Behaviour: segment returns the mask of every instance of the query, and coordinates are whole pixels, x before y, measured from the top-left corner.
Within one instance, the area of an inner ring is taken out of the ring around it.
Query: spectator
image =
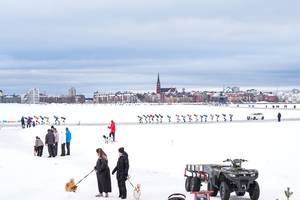
[[[108,197],[108,193],[111,192],[111,183],[110,170],[108,165],[108,161],[106,153],[100,148],[96,149],[96,150],[98,157],[98,159],[95,168],[97,177],[97,181],[98,185],[99,194],[96,195],[96,197],[101,197],[103,196],[103,192],[105,193],[105,197]]]
[[[49,157],[55,157],[54,147],[55,143],[55,137],[52,130],[50,129],[46,130],[49,132],[46,134],[45,143],[48,147]]]
[[[36,137],[34,149],[35,151],[35,155],[36,155],[40,157],[42,156],[43,152],[44,143],[43,142],[37,135]]]
[[[22,128],[25,128],[25,119],[23,115],[21,119],[21,124]]]
[[[281,120],[281,113],[279,112],[277,116],[278,120],[279,123]]]
[[[122,147],[118,149],[119,153],[119,158],[117,164],[117,165],[112,172],[113,175],[116,171],[117,173],[117,177],[119,192],[119,197],[122,199],[126,199],[127,197],[126,183],[125,183],[128,177],[129,164],[128,155],[124,150],[124,148]]]
[[[72,138],[71,133],[67,127],[66,130],[66,142],[67,154],[65,155],[70,155],[70,143]]]
[[[57,130],[54,126],[51,126],[51,128],[53,132],[55,137],[54,152],[55,156],[57,156],[58,152],[58,146],[59,138],[59,134]]]
[[[111,122],[110,126],[107,127],[111,130],[111,131],[109,135],[109,137],[112,137],[113,138],[113,142],[115,142],[115,134],[116,130],[115,123],[112,119]]]
[[[65,156],[65,149],[66,137],[66,133],[65,135],[62,131],[60,134],[61,149],[61,156]]]

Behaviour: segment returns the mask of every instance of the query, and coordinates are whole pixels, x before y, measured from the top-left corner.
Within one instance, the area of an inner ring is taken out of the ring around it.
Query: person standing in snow
[[[43,153],[43,149],[44,145],[43,141],[37,136],[36,137],[34,149],[36,153],[37,156],[41,157]]]
[[[122,199],[126,199],[127,197],[126,181],[128,177],[129,163],[128,154],[125,152],[123,147],[122,147],[118,149],[119,153],[119,158],[117,164],[117,165],[112,172],[113,175],[116,171],[117,173],[117,177],[119,192],[119,197]]]
[[[59,134],[57,130],[54,126],[51,126],[51,128],[54,134],[55,138],[54,154],[56,157],[58,153],[58,146],[59,138]]]
[[[279,123],[281,120],[281,113],[279,112],[277,116],[278,120]]]
[[[31,127],[32,119],[30,116],[28,116],[27,121],[27,126],[25,127],[30,128]]]
[[[67,127],[66,130],[66,134],[65,132],[66,138],[66,142],[67,154],[65,155],[70,155],[70,147],[71,137],[72,139],[71,133]]]
[[[21,124],[22,128],[25,128],[25,119],[23,115],[21,119]]]
[[[105,193],[105,197],[108,197],[108,193],[112,191],[111,187],[111,183],[110,170],[108,165],[108,161],[106,153],[100,148],[96,149],[96,150],[98,157],[98,159],[95,168],[97,179],[99,194],[96,195],[96,197],[102,197],[103,195],[103,193]]]
[[[49,132],[46,134],[45,143],[48,147],[49,157],[55,157],[55,152],[53,151],[55,151],[54,147],[55,143],[55,137],[53,132],[54,131],[50,129],[46,130]]]
[[[111,130],[109,136],[110,137],[114,138],[113,139],[113,142],[115,142],[115,134],[116,130],[115,123],[112,119],[111,122],[110,126],[107,127]]]
[[[61,150],[61,155],[59,156],[65,156],[66,155],[65,152],[65,148],[66,138],[66,134],[64,134],[61,130],[60,136]]]

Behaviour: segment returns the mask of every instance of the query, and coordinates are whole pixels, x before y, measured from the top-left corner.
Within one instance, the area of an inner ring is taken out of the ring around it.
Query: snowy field
[[[233,106],[223,107],[192,105],[54,105],[34,105],[0,104],[0,120],[18,120],[23,116],[31,116],[36,115],[51,116],[55,115],[67,117],[67,123],[108,123],[113,118],[116,122],[117,127],[116,138],[117,142],[113,144],[105,144],[102,138],[102,134],[108,134],[107,125],[89,126],[68,126],[72,133],[71,156],[65,157],[48,158],[47,148],[45,146],[43,157],[33,157],[33,148],[35,136],[39,136],[44,140],[49,125],[39,126],[27,129],[19,127],[1,127],[0,132],[0,199],[56,200],[79,200],[96,199],[97,189],[96,177],[94,173],[80,183],[77,193],[68,193],[64,191],[64,185],[72,177],[77,182],[92,170],[97,160],[95,149],[101,146],[108,155],[110,170],[115,167],[118,156],[118,148],[123,146],[129,155],[131,182],[135,184],[140,183],[142,187],[142,200],[165,200],[172,193],[182,193],[187,195],[187,199],[193,199],[192,195],[185,192],[184,186],[185,180],[183,176],[185,164],[195,164],[220,163],[227,158],[243,158],[249,160],[243,167],[259,169],[259,175],[258,181],[261,191],[260,199],[267,200],[284,199],[283,191],[289,186],[294,192],[293,199],[300,199],[300,159],[299,155],[300,137],[300,121],[285,121],[285,119],[300,118],[300,109],[265,109],[264,105],[259,108],[238,108]],[[138,122],[137,115],[159,113],[163,115],[201,114],[234,114],[233,122],[220,123],[172,124],[146,124],[122,125],[122,122]],[[247,115],[254,112],[263,112],[266,119],[274,119],[274,121],[235,123],[234,120],[245,120]],[[116,178],[112,176],[112,192],[109,199],[119,199]],[[128,199],[132,199],[132,187],[127,181]],[[281,112],[283,121],[279,123],[275,121],[278,111]],[[247,194],[244,198],[237,198],[232,194],[232,200],[244,200],[249,199]],[[59,132],[64,130],[66,126],[58,126]],[[217,197],[212,200],[220,199]]]

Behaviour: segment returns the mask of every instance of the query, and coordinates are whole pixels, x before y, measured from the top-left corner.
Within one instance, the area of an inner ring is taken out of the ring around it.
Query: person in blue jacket
[[[67,154],[65,155],[70,155],[70,144],[71,140],[72,136],[71,138],[71,133],[67,127],[66,130],[66,142]]]

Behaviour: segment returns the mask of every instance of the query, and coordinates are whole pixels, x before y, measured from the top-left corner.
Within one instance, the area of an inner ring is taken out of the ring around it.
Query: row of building
[[[77,95],[76,93],[59,96],[51,96],[41,93],[40,94],[38,89],[32,89],[23,96],[17,95],[4,95],[0,89],[0,103],[22,103],[26,104],[59,103],[66,103],[70,104],[75,103],[97,103],[101,104],[120,103],[222,103],[220,104],[232,103],[236,104],[264,102],[275,103],[300,103],[300,91],[298,90],[274,92],[261,92],[256,90],[236,91],[223,91],[219,92],[215,91],[197,91],[185,92],[183,89],[180,93],[175,87],[174,89],[158,93],[153,92],[144,93],[122,92],[111,93],[95,92],[92,98],[87,98],[83,95]]]
[[[19,103],[30,104],[51,103],[85,103],[87,100],[84,95],[78,95],[76,94],[76,90],[73,86],[72,88],[70,88],[67,95],[55,96],[49,96],[43,93],[40,93],[39,89],[35,88],[31,90],[30,90],[24,95],[23,96],[19,95],[5,95],[1,89],[0,92],[0,103]]]
[[[50,96],[39,92],[39,89],[33,89],[28,92],[22,97],[19,95],[4,95],[3,91],[0,90],[0,103],[25,103],[29,104],[50,103],[97,103],[101,104],[118,103],[222,103],[220,104],[234,103],[238,104],[247,103],[265,102],[272,103],[300,103],[300,91],[296,89],[289,91],[264,92],[253,89],[244,91],[241,91],[239,87],[229,87],[225,88],[221,91],[196,91],[186,92],[184,88],[179,92],[175,87],[165,88],[161,87],[159,74],[158,74],[156,86],[156,92],[141,93],[125,92],[107,93],[96,91],[92,98],[87,98],[83,95],[78,95],[74,87],[69,88],[67,95],[57,96]]]

